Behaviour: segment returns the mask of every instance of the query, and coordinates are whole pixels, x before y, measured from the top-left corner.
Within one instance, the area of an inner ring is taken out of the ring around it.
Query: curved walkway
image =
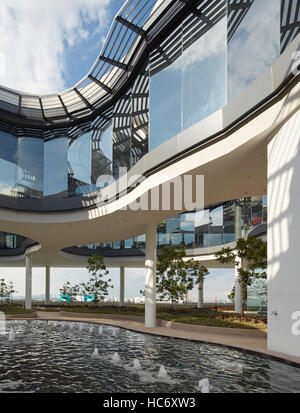
[[[174,338],[186,339],[196,341],[222,345],[236,349],[243,350],[254,353],[258,353],[270,358],[296,365],[300,367],[300,357],[275,352],[267,350],[267,333],[265,330],[245,329],[202,326],[187,324],[170,322],[162,320],[157,320],[158,327],[154,328],[145,328],[143,322],[143,317],[137,316],[128,316],[88,313],[48,312],[41,311],[37,313],[37,319],[61,321],[72,321],[89,322],[109,325],[119,327],[138,332]],[[7,316],[7,319],[23,319],[22,315]]]

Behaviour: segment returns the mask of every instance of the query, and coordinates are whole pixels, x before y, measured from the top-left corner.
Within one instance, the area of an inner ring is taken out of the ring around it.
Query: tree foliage
[[[241,238],[237,240],[235,248],[223,248],[215,254],[217,260],[221,263],[231,263],[239,267],[237,269],[243,288],[243,298],[245,303],[247,296],[247,287],[252,285],[255,280],[260,279],[266,279],[267,275],[266,271],[267,265],[267,243],[263,240],[250,235],[247,239]],[[233,287],[232,291],[228,298],[234,301],[235,293],[235,288]],[[241,259],[243,264],[242,266],[238,266],[239,262],[237,258]]]
[[[185,260],[186,254],[185,248],[181,247],[178,249],[172,246],[164,246],[162,249],[158,257],[157,270],[157,275],[156,279],[158,299],[161,301],[171,301],[173,307],[185,298],[186,294],[209,273],[207,268],[191,258],[190,260]]]
[[[0,297],[2,302],[3,298],[7,298],[11,299],[12,295],[17,291],[14,288],[13,284],[11,281],[8,283],[5,282],[5,279],[0,279]]]
[[[87,268],[90,274],[90,280],[86,283],[82,283],[81,285],[85,291],[86,295],[94,295],[94,301],[98,302],[103,299],[108,295],[108,289],[114,286],[110,284],[112,279],[108,278],[109,272],[106,268],[103,256],[97,254],[92,256],[88,260],[88,264]]]
[[[68,280],[59,291],[60,291],[61,294],[65,296],[69,296],[71,300],[72,301],[79,293],[80,288],[79,285],[71,285],[71,284]]]

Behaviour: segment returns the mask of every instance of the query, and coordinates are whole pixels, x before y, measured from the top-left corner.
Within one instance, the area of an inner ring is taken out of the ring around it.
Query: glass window
[[[18,141],[18,191],[25,197],[35,198],[43,196],[44,164],[44,141],[41,139],[24,137],[26,138],[19,138]]]
[[[127,171],[123,169],[125,168],[129,170],[131,166],[131,114],[132,108],[131,91],[129,91],[128,94],[117,103],[114,108],[113,123],[113,175],[115,179],[118,179],[120,175]]]
[[[300,32],[300,17],[299,0],[281,0],[281,54],[286,48],[294,39]]]
[[[151,54],[150,59],[150,150],[154,149],[162,143],[175,136],[182,131],[182,38],[182,29],[180,26],[172,35]]]
[[[223,207],[223,243],[227,243],[235,241],[235,207],[234,203],[230,202],[231,203],[227,202]]]
[[[266,223],[267,221],[267,195],[263,195],[262,200],[263,216],[263,222]]]
[[[253,197],[251,198],[252,214],[252,219],[251,219],[253,227],[254,226],[259,224],[263,222],[262,212],[262,197],[260,196],[256,196],[258,197]]]
[[[228,102],[232,99],[256,79],[265,72],[267,68],[271,66],[280,55],[280,0],[254,0],[253,4],[249,8],[245,16],[240,22],[233,35],[229,40],[228,51]],[[234,13],[238,4],[233,0],[229,0],[229,13]]]
[[[183,24],[184,31],[183,38],[183,44],[189,43],[189,47],[184,50],[182,58],[183,70],[183,129],[187,128],[221,108],[226,104],[227,98],[227,17],[224,18],[197,40],[196,40],[203,27],[199,25],[199,29],[192,31],[188,22]],[[193,28],[196,23],[193,21]]]
[[[15,195],[17,190],[16,186],[18,178],[18,139],[14,136],[10,134],[0,131],[0,192],[1,194],[10,196]]]
[[[132,110],[131,125],[132,129],[131,144],[131,167],[137,163],[148,151],[149,125],[149,68],[147,65],[137,78],[132,89]]]
[[[210,235],[209,238],[209,242],[210,246],[218,245],[222,244],[223,240],[223,205],[220,206],[216,208],[210,209],[209,224],[210,229],[209,231]]]
[[[195,239],[196,247],[206,247],[210,244],[208,244],[209,221],[209,210],[207,209],[205,210],[201,210],[196,212],[195,217]]]
[[[93,190],[97,190],[96,185],[98,182],[98,187],[105,186],[111,181],[102,182],[101,186],[98,178],[103,175],[108,176],[112,176],[112,123],[110,122],[105,128],[104,130],[97,130],[93,132],[92,139],[92,175],[91,179],[93,186]]]
[[[129,239],[126,239],[124,243],[125,249],[128,249],[133,248],[133,238]]]
[[[71,196],[78,195],[90,192],[91,186],[91,133],[87,133],[73,141],[70,142],[68,152],[68,163],[69,185],[69,195]]]
[[[68,188],[68,173],[67,169],[68,153],[68,137],[63,137],[61,138],[55,139],[44,143],[44,196],[49,196],[53,195],[60,196],[65,196]]]

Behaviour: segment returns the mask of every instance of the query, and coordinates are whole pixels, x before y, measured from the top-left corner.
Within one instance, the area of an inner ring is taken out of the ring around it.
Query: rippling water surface
[[[198,381],[208,377],[211,392],[300,392],[300,369],[289,365],[247,353],[218,346],[137,333],[116,327],[102,326],[103,332],[99,331],[99,324],[68,322],[24,321],[9,321],[6,327],[7,333],[0,335],[0,391],[31,392],[139,392],[199,392]],[[168,377],[157,377],[161,364],[166,368]],[[139,360],[142,369],[137,370],[133,366],[134,358]],[[119,362],[113,362],[113,355],[117,352],[121,358]],[[14,340],[9,340],[9,332],[13,328],[15,335]],[[96,347],[98,351],[99,356],[91,357]]]

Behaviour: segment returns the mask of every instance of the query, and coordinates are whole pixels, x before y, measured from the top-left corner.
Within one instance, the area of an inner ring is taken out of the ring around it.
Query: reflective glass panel
[[[281,0],[282,5],[281,8],[281,54],[286,48],[294,39],[300,32],[300,13],[299,0]]]
[[[227,202],[223,207],[223,242],[226,243],[233,242],[235,239],[235,204],[230,202],[231,203]]]
[[[106,126],[104,130],[98,130],[93,133],[92,138],[92,184],[96,184],[99,177],[104,175],[111,176],[112,174],[112,122]],[[96,189],[96,186],[93,187]],[[104,184],[105,187],[105,181]]]
[[[17,165],[18,161],[18,139],[14,136],[10,134],[0,131],[0,192],[1,194],[10,196],[15,195],[16,188],[15,187],[17,182],[18,176],[18,169]]]
[[[207,235],[209,231],[209,210],[207,209],[205,210],[197,211],[195,215],[195,239],[196,247],[207,247],[208,245],[208,235]]]
[[[229,13],[236,13],[239,5],[246,8],[246,13],[244,17],[235,28],[232,36],[229,40],[228,51],[228,101],[237,95],[257,78],[265,72],[267,68],[271,66],[280,55],[280,0],[255,0],[249,8],[240,1],[238,5],[235,0],[229,0]]]
[[[193,41],[199,34],[203,26],[199,26],[199,30],[191,32],[190,25],[183,24],[184,33],[183,38],[183,42],[193,42],[183,52],[182,60],[183,68],[183,129],[187,128],[221,108],[226,104],[227,98],[227,17],[225,17],[197,40]]]
[[[53,195],[60,196],[65,196],[68,188],[68,172],[67,168],[68,154],[68,137],[64,137],[49,141],[44,143],[44,196],[49,196]]]
[[[256,196],[258,197],[252,197],[251,201],[252,207],[252,225],[254,226],[259,224],[262,223],[263,219],[262,214],[262,197],[260,196]]]
[[[44,155],[44,141],[41,139],[33,138],[29,138],[19,138],[18,141],[18,191],[21,196],[34,198],[43,196]]]
[[[265,195],[263,195],[262,199],[263,215],[263,222],[266,223],[267,221],[267,196]]]
[[[223,236],[223,206],[219,206],[219,207],[211,209],[210,212],[209,223],[210,229],[210,233],[209,242],[211,246],[216,245],[218,245],[222,244]]]
[[[137,78],[132,89],[132,107],[131,126],[132,130],[131,141],[131,167],[137,163],[148,151],[149,125],[149,68],[147,65]]]
[[[164,142],[180,133],[182,129],[182,30],[180,26],[166,41],[151,54],[150,59],[150,150],[154,149]]]
[[[87,133],[73,141],[69,143],[68,156],[69,189],[69,195],[72,196],[78,195],[90,192],[91,182],[91,134]]]
[[[116,179],[130,169],[131,165],[131,112],[132,108],[131,91],[129,91],[128,94],[117,103],[114,108],[113,123],[113,175]]]

